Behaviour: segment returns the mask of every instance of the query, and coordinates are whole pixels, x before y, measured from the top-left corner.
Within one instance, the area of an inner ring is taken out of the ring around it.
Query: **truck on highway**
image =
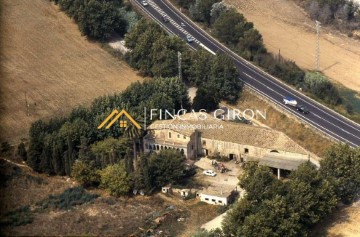
[[[304,114],[308,114],[311,112],[303,105],[298,104],[298,102],[294,99],[290,97],[285,97],[284,96],[283,101],[285,105],[289,105],[293,107],[298,111]]]
[[[289,105],[295,107],[297,107],[297,103],[298,104],[296,100],[290,97],[285,97],[284,96],[283,101],[285,105]]]

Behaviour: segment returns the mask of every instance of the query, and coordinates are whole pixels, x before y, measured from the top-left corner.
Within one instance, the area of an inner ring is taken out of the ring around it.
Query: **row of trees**
[[[94,165],[91,159],[79,158],[73,167],[72,174],[82,185],[87,186],[91,185],[106,189],[108,191],[113,195],[119,196],[122,195],[128,195],[131,190],[143,190],[145,193],[163,186],[169,183],[175,183],[180,181],[185,178],[190,173],[186,171],[184,163],[185,156],[176,150],[168,150],[163,150],[158,153],[143,155],[136,159],[124,159],[114,164],[109,165],[104,168]]]
[[[92,0],[51,0],[60,6],[60,9],[64,11],[68,15],[76,21],[82,34],[94,39],[105,40],[109,38],[116,33],[122,36],[129,30],[131,29],[134,24],[138,19],[136,13],[126,6],[122,6],[121,0],[106,0],[102,1]]]
[[[264,69],[269,73],[294,86],[314,94],[318,98],[332,105],[336,105],[342,102],[337,89],[329,80],[320,80],[315,91],[312,87],[311,80],[306,80],[304,71],[297,66],[294,62],[284,59],[280,56],[275,56],[268,52],[264,46],[261,34],[254,28],[253,23],[247,21],[245,17],[234,9],[224,3],[217,0],[196,0],[195,4],[188,1],[178,0],[177,2],[182,6],[189,9],[189,13],[193,20],[204,22],[212,29],[213,35],[242,57],[255,63]]]
[[[178,52],[182,52],[182,73],[183,79],[187,84],[197,86],[199,89],[207,94],[216,106],[222,100],[232,103],[238,99],[242,88],[242,85],[238,78],[239,74],[237,69],[233,61],[225,55],[221,54],[215,56],[202,49],[196,51],[192,51],[187,47],[183,41],[176,37],[170,36],[157,24],[144,19],[142,19],[132,31],[126,35],[126,45],[131,51],[126,54],[126,58],[130,65],[139,70],[143,75],[150,76],[174,76],[178,75]],[[211,109],[212,107],[203,107],[203,109]]]
[[[331,148],[324,159],[322,160],[320,170],[309,162],[303,164],[295,171],[290,176],[290,180],[286,182],[282,182],[276,179],[268,167],[260,166],[256,163],[248,163],[245,167],[245,172],[240,178],[240,186],[246,190],[246,196],[236,204],[226,216],[222,224],[223,233],[219,233],[219,229],[216,233],[205,233],[203,236],[307,236],[313,226],[329,214],[337,205],[340,200],[346,203],[350,203],[358,196],[360,189],[360,175],[358,171],[360,168],[360,149],[353,149],[345,145],[338,145]]]
[[[309,14],[312,19],[317,20],[324,24],[328,24],[333,25],[340,30],[349,33],[351,36],[351,31],[359,29],[360,25],[360,5],[354,1],[340,0],[296,0]]]
[[[101,97],[95,100],[89,108],[85,108],[81,107],[74,109],[68,117],[53,119],[48,122],[40,120],[32,124],[30,131],[30,140],[29,149],[26,156],[28,164],[36,171],[50,174],[71,175],[71,167],[74,161],[85,154],[99,166],[103,168],[109,164],[113,164],[127,157],[132,157],[136,147],[137,139],[142,135],[142,131],[137,129],[133,126],[128,126],[125,130],[117,126],[113,126],[109,129],[97,129],[98,125],[115,109],[121,110],[126,109],[140,124],[143,119],[150,119],[143,117],[144,111],[144,107],[172,110],[189,109],[190,105],[189,99],[185,85],[177,78],[155,78],[141,83],[137,82],[128,87],[124,92],[110,96]]]

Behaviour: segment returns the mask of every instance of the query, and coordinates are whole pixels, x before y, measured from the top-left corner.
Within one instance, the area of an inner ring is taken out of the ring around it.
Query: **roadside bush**
[[[305,90],[310,92],[316,96],[318,98],[323,100],[328,103],[332,105],[336,105],[341,103],[341,99],[338,91],[336,87],[325,77],[319,73],[313,72],[307,72],[305,76],[304,84],[304,88]]]

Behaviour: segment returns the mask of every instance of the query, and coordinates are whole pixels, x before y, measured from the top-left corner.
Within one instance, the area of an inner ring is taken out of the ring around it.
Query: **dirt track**
[[[1,15],[2,28],[0,34],[3,46],[0,56],[2,69],[1,82],[1,88],[2,92],[0,96],[2,103],[0,107],[1,118],[0,123],[0,134],[7,141],[18,142],[20,138],[27,137],[28,130],[31,123],[38,119],[65,115],[74,107],[78,105],[87,105],[95,98],[102,95],[118,92],[124,89],[132,82],[142,80],[125,62],[121,62],[115,59],[108,53],[101,48],[99,44],[91,43],[81,36],[77,26],[72,20],[47,0],[5,0],[0,3],[3,11]],[[29,107],[29,116],[27,116],[25,94]]]
[[[301,67],[312,70],[315,69],[315,52],[316,42],[315,23],[307,17],[306,13],[292,1],[284,0],[225,0],[225,2],[236,7],[250,21],[254,23],[256,29],[260,31],[263,36],[265,45],[271,53],[278,54],[279,50],[282,56],[286,58],[294,61]],[[320,68],[322,72],[333,80],[339,82],[345,86],[360,92],[360,41],[351,39],[336,32],[332,32],[327,29],[322,28],[320,44],[321,57],[320,58]]]

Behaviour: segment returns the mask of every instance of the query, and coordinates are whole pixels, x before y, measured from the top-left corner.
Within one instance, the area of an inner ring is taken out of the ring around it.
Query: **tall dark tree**
[[[353,149],[347,145],[336,145],[330,149],[327,153],[325,157],[321,162],[321,169],[320,167],[321,174],[335,186],[336,193],[339,198],[345,203],[351,203],[359,195],[360,189],[360,148]]]
[[[200,88],[197,91],[193,101],[192,108],[193,109],[196,111],[204,110],[204,109],[208,112],[212,111],[218,108],[218,105],[219,101],[214,98],[213,94],[209,93],[206,89]]]
[[[27,153],[25,145],[22,141],[18,146],[17,153],[18,156],[24,161],[28,160],[27,159]]]

